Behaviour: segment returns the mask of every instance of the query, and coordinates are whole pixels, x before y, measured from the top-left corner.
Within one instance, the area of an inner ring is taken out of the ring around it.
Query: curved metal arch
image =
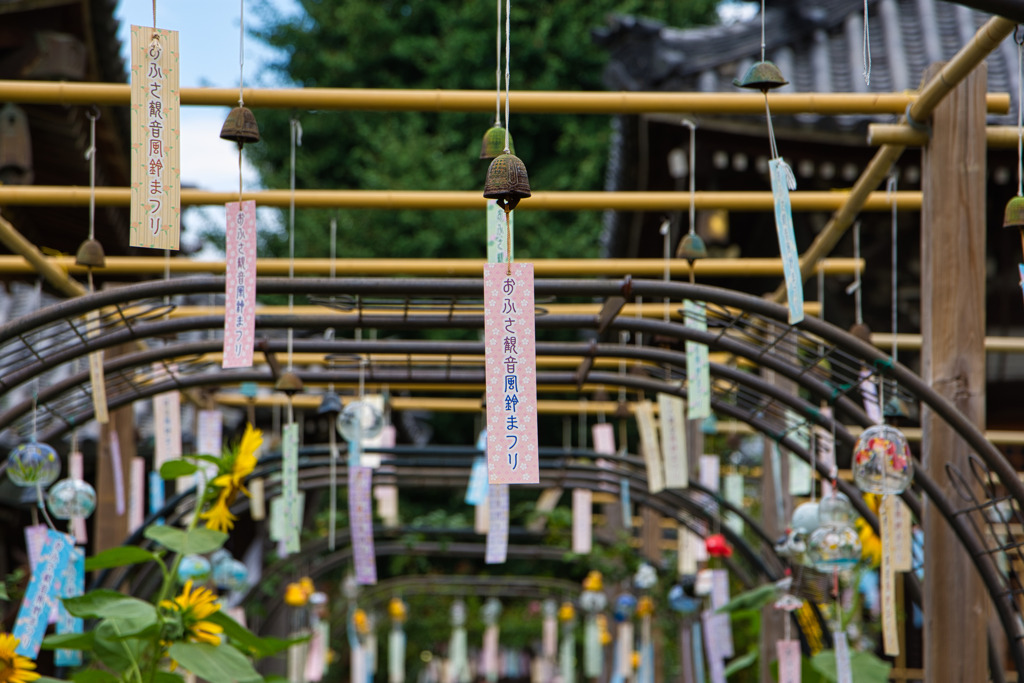
[[[907,369],[891,362],[884,354],[824,322],[808,319],[798,327],[787,326],[785,309],[751,296],[703,286],[631,280],[597,282],[537,280],[537,295],[553,293],[565,296],[590,297],[637,296],[687,298],[706,301],[712,323],[707,344],[715,348],[735,348],[755,363],[775,369],[820,396],[822,391],[831,391],[829,402],[836,405],[855,386],[853,368],[865,367],[878,376],[898,380],[901,386],[934,410],[971,445],[1020,506],[1024,487],[1003,457],[966,418]],[[482,286],[480,280],[330,280],[326,281],[261,279],[259,289],[265,293],[310,292],[331,295],[342,289],[355,293],[351,300],[359,314],[352,325],[393,329],[421,329],[438,326],[481,326],[480,316],[431,315],[414,319],[406,315],[364,315],[363,299],[379,295],[408,303],[411,291],[456,298],[478,296]],[[79,315],[104,300],[107,306],[128,295],[121,289],[83,305],[79,299],[24,318],[0,329],[0,342],[28,335],[39,321],[56,316]],[[973,556],[998,605],[1014,592],[1008,589],[1002,595],[992,588],[1001,579],[1008,588],[1006,577],[996,570],[989,550],[965,524],[957,532]],[[612,328],[646,332],[661,330],[678,339],[697,338],[679,324],[620,318],[611,320]],[[539,327],[600,329],[599,316],[543,316]],[[174,293],[222,290],[223,278],[191,278],[173,282]],[[1015,657],[1020,665],[1019,646],[1021,626],[1006,611],[1015,612],[1016,606],[1001,606],[1000,616],[1013,640]],[[146,317],[154,317],[153,309],[138,315],[119,309],[114,314],[126,327],[147,327]],[[269,327],[307,325],[323,329],[323,319],[293,316],[272,321]],[[147,283],[132,290],[132,296],[165,294],[168,283]],[[835,365],[821,381],[814,377],[815,370],[825,360]],[[951,505],[944,513],[955,526],[961,512]],[[0,372],[0,388],[9,387],[6,372]],[[84,339],[81,326],[71,332]],[[53,344],[60,345],[60,335],[53,335]],[[827,349],[814,353],[815,344]],[[859,416],[853,416],[855,422],[867,423]],[[767,428],[764,433],[779,434]],[[17,354],[0,354],[7,358]]]

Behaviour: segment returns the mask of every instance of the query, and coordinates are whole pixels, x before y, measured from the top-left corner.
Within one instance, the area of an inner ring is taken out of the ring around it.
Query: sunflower
[[[261,430],[253,428],[251,424],[247,424],[242,438],[234,452],[227,452],[223,459],[222,473],[211,482],[222,489],[221,496],[232,501],[239,490],[247,496],[250,494],[243,484],[244,479],[252,473],[257,462],[256,453],[263,441]]]
[[[193,590],[191,579],[185,583],[181,594],[171,600],[164,600],[160,602],[160,607],[179,613],[185,637],[193,642],[208,643],[215,646],[220,644],[219,634],[224,630],[221,626],[205,619],[220,609],[216,596],[208,589],[200,587]]]
[[[0,683],[28,683],[39,678],[40,674],[34,671],[36,664],[30,659],[14,652],[20,640],[9,634],[0,632]]]
[[[206,520],[206,528],[224,532],[230,531],[233,527],[236,516],[231,513],[227,503],[225,492],[222,492],[215,503],[206,511],[200,514],[200,518]]]

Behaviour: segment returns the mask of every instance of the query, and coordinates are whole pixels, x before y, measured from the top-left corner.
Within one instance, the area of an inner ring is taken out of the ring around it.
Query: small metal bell
[[[531,192],[527,172],[525,165],[518,157],[509,153],[503,153],[493,159],[488,169],[483,196],[489,199],[496,199],[499,206],[507,212],[512,211],[521,199],[531,197]]]
[[[896,396],[891,396],[886,402],[883,410],[883,414],[886,418],[903,419],[908,418],[910,413],[906,402]]]
[[[738,87],[761,90],[762,92],[788,85],[777,65],[769,61],[759,61],[752,64],[741,79],[734,79],[733,84]]]
[[[290,396],[303,390],[303,383],[299,377],[294,373],[289,371],[281,374],[275,385],[275,389],[285,393]]]
[[[1015,227],[1024,230],[1024,196],[1015,196],[1009,200],[1005,208],[1003,228],[1009,228]]]
[[[492,159],[502,154],[505,147],[505,138],[506,132],[503,126],[496,124],[487,130],[483,137],[479,159]],[[509,134],[508,143],[510,151],[513,155],[515,151],[511,136]]]
[[[871,330],[865,323],[856,323],[850,328],[849,333],[860,340],[871,345]]]
[[[327,391],[322,397],[321,403],[318,409],[318,415],[338,415],[342,410],[342,403],[338,394],[332,391]]]
[[[701,237],[695,233],[687,233],[681,241],[677,250],[677,255],[682,258],[687,259],[692,265],[695,260],[707,258],[707,249],[705,243]]]
[[[76,265],[94,268],[100,268],[105,267],[105,255],[104,250],[100,242],[95,239],[86,239],[80,246],[76,255]]]
[[[252,111],[244,106],[233,107],[229,113],[222,127],[220,134],[221,139],[233,141],[241,145],[248,143],[255,143],[260,141],[259,127]]]

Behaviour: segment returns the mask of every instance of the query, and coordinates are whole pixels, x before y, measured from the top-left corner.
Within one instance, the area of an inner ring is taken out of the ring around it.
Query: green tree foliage
[[[285,81],[306,87],[445,89],[495,89],[496,4],[484,1],[368,0],[299,0],[303,13],[292,18],[278,17],[268,5],[258,7],[264,26],[256,35],[283,56],[270,67]],[[263,142],[246,149],[267,188],[289,187],[289,119],[295,115],[302,125],[302,145],[297,154],[296,187],[302,189],[435,190],[482,191],[487,162],[478,160],[481,136],[494,120],[494,114],[338,111],[302,112],[258,110]],[[608,13],[643,14],[679,27],[712,21],[717,0],[670,2],[666,0],[599,0],[564,2],[517,0],[512,7],[511,44],[511,88],[519,90],[600,90],[605,55],[591,40],[590,31],[602,25]],[[444,212],[349,210],[338,212],[338,255],[344,257],[485,257],[483,212],[451,211]],[[520,114],[512,110],[510,124],[517,155],[527,164],[533,190],[601,190],[603,185],[610,130],[608,116]],[[516,216],[517,257],[597,256],[601,219],[599,212],[566,213],[520,212]],[[301,211],[297,218],[296,256],[321,257],[329,254],[328,212]],[[269,238],[264,250],[275,255],[287,254],[287,238],[279,234]]]

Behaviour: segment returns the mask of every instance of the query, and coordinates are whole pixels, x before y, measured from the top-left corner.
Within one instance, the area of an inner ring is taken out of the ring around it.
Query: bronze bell
[[[681,241],[677,250],[677,256],[686,259],[692,265],[695,260],[707,258],[707,249],[704,241],[700,236],[695,233],[687,233]]]
[[[871,330],[865,323],[856,323],[850,328],[849,333],[860,340],[868,344],[871,344]]]
[[[769,61],[759,61],[752,64],[741,79],[734,79],[733,84],[738,87],[761,90],[762,92],[788,85],[777,65]]]
[[[1014,227],[1024,229],[1024,196],[1015,196],[1009,200],[1005,208],[1003,228],[1009,228]]]
[[[222,127],[220,138],[227,140],[234,141],[240,146],[247,143],[255,143],[260,141],[259,127],[252,111],[244,106],[233,107],[229,113]]]
[[[337,416],[342,410],[342,403],[339,395],[331,390],[323,394],[320,406],[318,408],[318,414],[322,415]]]
[[[521,199],[530,197],[531,193],[527,171],[524,163],[515,155],[508,153],[503,153],[493,159],[488,169],[483,196],[489,199],[496,199],[499,206],[507,212],[512,211]]]
[[[275,385],[275,389],[285,393],[290,396],[303,390],[303,383],[299,377],[293,372],[288,371],[281,374]]]
[[[480,159],[492,159],[503,153],[505,148],[505,128],[499,124],[495,124],[486,131],[483,137],[481,146]],[[514,147],[511,136],[509,134],[508,143],[510,153],[514,154]]]
[[[899,419],[904,419],[909,417],[910,412],[906,402],[896,396],[891,396],[884,405],[883,414],[886,418]]]
[[[76,256],[76,265],[92,268],[101,268],[105,267],[105,254],[101,243],[95,239],[87,239],[79,246]]]

